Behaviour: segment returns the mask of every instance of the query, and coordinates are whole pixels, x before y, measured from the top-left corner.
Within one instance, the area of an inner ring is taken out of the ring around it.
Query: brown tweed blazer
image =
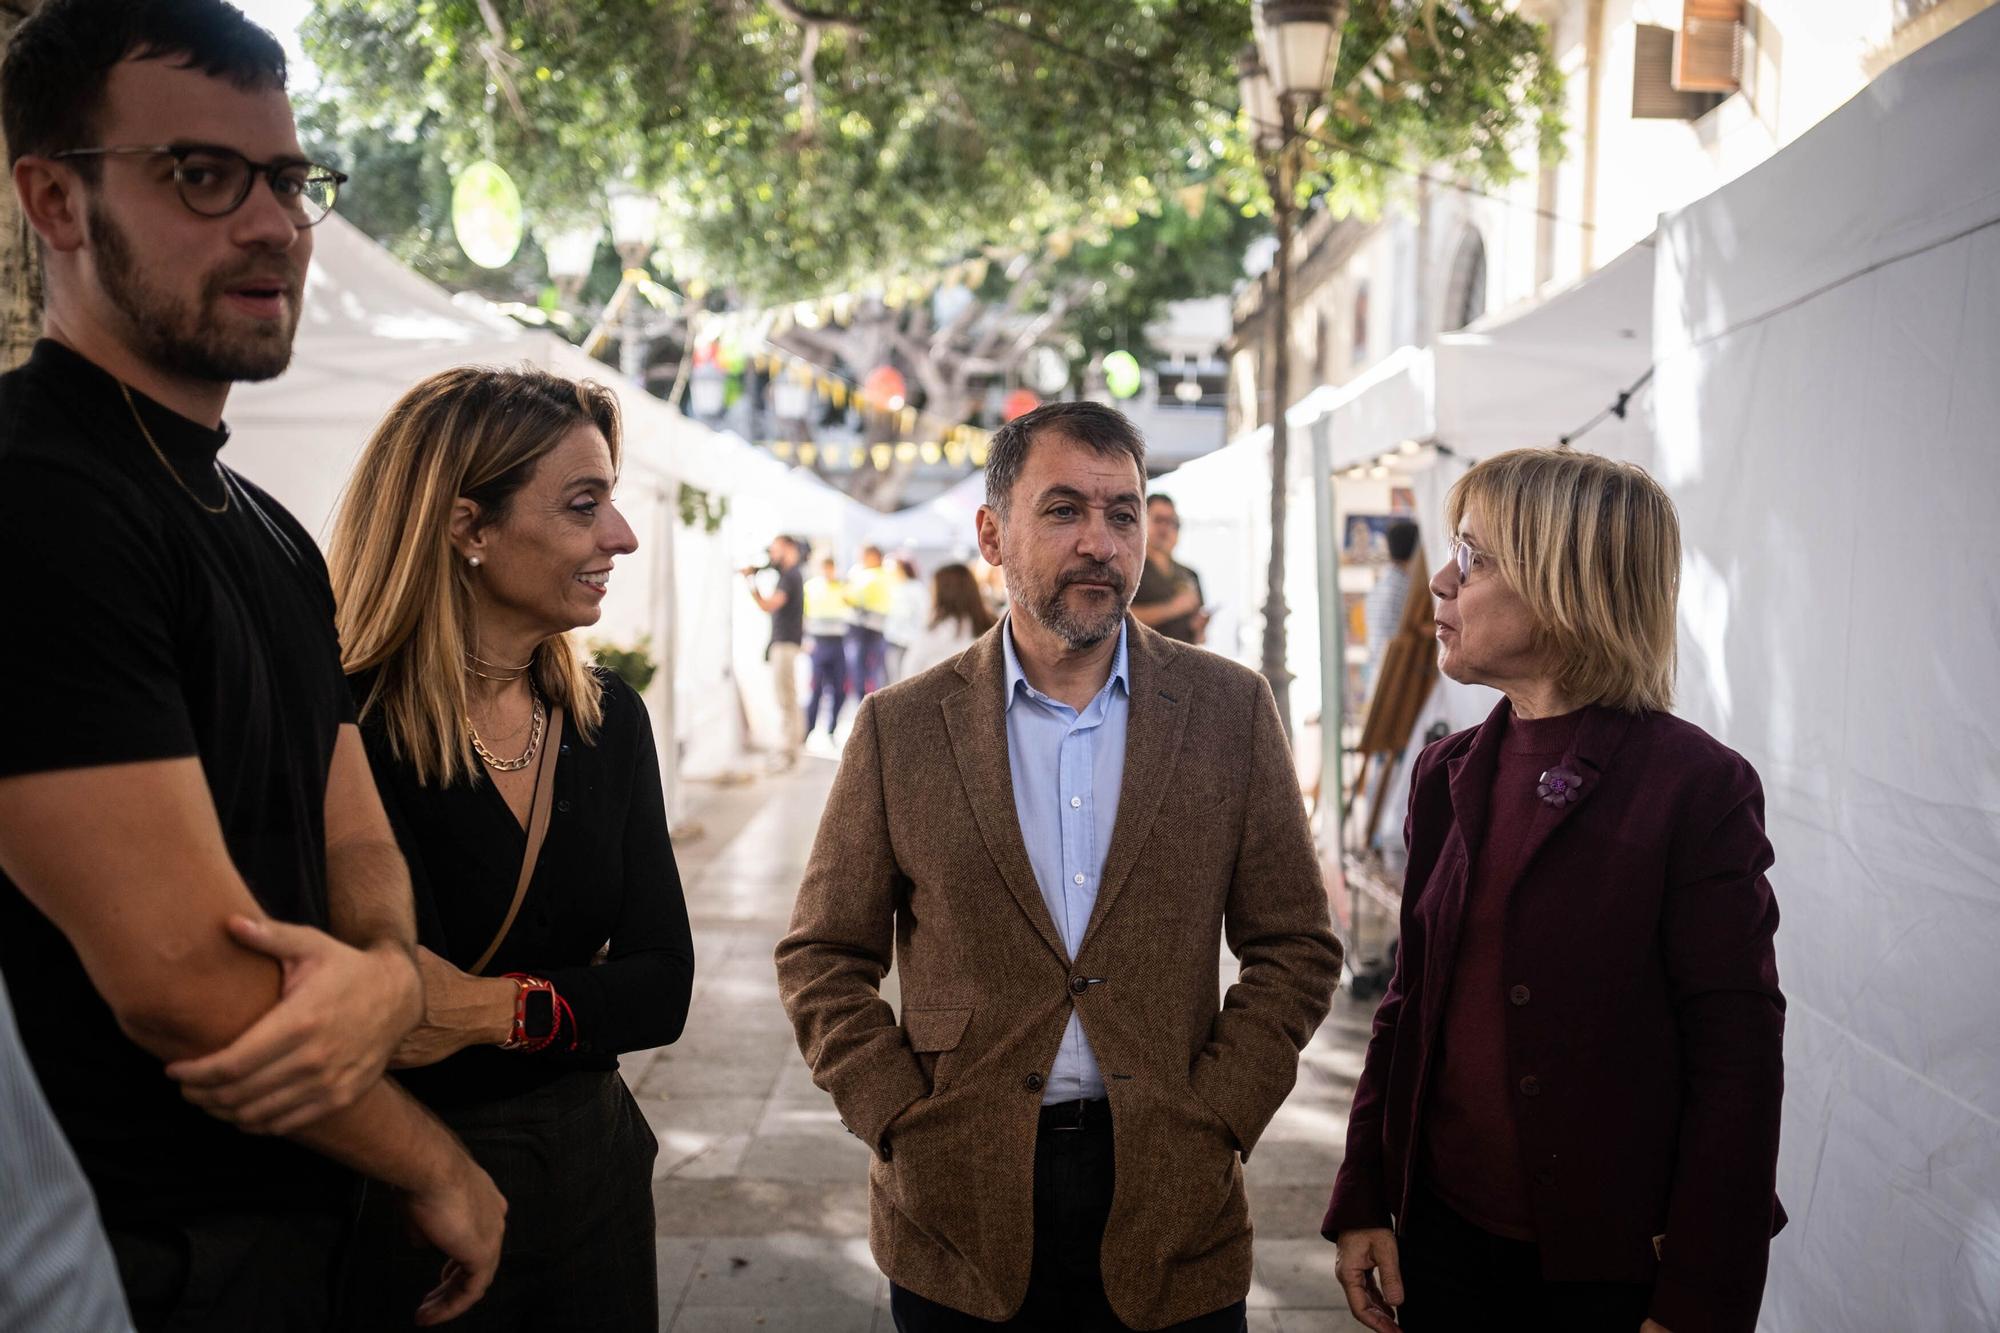
[[[1299,788],[1270,693],[1261,677],[1215,654],[1175,643],[1127,619],[1130,704],[1121,798],[1096,908],[1073,964],[1039,892],[1014,811],[1005,723],[1003,624],[958,657],[867,699],[846,749],[777,961],[781,995],[817,1084],[833,1096],[845,1124],[878,1153],[871,1167],[871,1250],[889,1278],[919,1295],[991,1321],[1012,1317],[1024,1299],[1031,1268],[1033,1161],[1042,1088],[1073,1005],[1106,1080],[1114,1124],[1116,1189],[1101,1256],[1106,1292],[1121,1321],[1152,1330],[1241,1300],[1251,1284],[1251,1232],[1241,1164],[1294,1083],[1299,1052],[1326,1013],[1341,965]],[[1224,934],[1241,963],[1237,983],[1219,997],[1220,943]],[[878,992],[894,951],[903,1002],[901,1021]]]

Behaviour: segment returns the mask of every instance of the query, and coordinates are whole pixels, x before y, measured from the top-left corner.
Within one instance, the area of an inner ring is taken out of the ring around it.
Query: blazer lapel
[[[1067,962],[1068,954],[1044,901],[1025,848],[1014,801],[1006,724],[1005,661],[1000,635],[1006,632],[1004,627],[986,635],[960,658],[957,669],[968,686],[940,701],[953,756],[988,854],[1019,906],[1052,951]]]
[[[1569,751],[1549,774],[1561,769],[1568,799],[1559,805],[1544,800],[1531,828],[1520,864],[1524,872],[1554,832],[1572,817],[1575,811],[1595,794],[1610,763],[1632,723],[1632,714],[1599,706],[1587,707]]]
[[[1098,893],[1078,956],[1087,948],[1124,886],[1152,830],[1178,758],[1191,703],[1188,685],[1177,678],[1173,659],[1180,650],[1128,619],[1127,634],[1129,691],[1125,758],[1113,834]]]

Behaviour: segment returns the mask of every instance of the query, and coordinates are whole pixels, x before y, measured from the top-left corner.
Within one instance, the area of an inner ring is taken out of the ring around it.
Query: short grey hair
[[[1003,425],[990,439],[985,470],[987,505],[1005,519],[1013,490],[1023,470],[1030,446],[1037,437],[1045,433],[1061,436],[1104,456],[1128,455],[1133,461],[1143,484],[1146,475],[1145,444],[1142,435],[1129,419],[1111,406],[1089,401],[1068,401],[1045,404]]]

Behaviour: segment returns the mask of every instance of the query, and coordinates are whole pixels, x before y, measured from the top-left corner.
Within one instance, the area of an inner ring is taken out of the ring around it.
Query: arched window
[[[1459,247],[1453,262],[1441,327],[1443,333],[1465,328],[1485,313],[1487,280],[1485,247],[1478,230],[1469,228]]]

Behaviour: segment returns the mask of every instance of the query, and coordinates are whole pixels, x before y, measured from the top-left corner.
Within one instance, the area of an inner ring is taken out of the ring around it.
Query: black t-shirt
[[[1169,602],[1180,594],[1182,582],[1191,583],[1199,598],[1201,591],[1200,578],[1191,568],[1170,560],[1171,572],[1162,572],[1150,557],[1145,562],[1139,585],[1134,597],[1133,606],[1154,605]],[[1186,643],[1195,643],[1194,614],[1189,614],[1163,622],[1153,627],[1162,635]]]
[[[804,635],[804,579],[800,566],[795,564],[792,568],[780,571],[774,592],[785,596],[784,604],[771,612],[772,629],[771,644],[802,644]]]
[[[434,1065],[397,1074],[414,1096],[442,1109],[530,1091],[570,1069],[614,1069],[618,1053],[666,1044],[678,1038],[688,1012],[694,965],[690,928],[666,820],[659,766],[647,709],[631,687],[611,672],[599,671],[604,720],[594,742],[586,743],[568,716],[559,740],[550,824],[517,919],[483,974],[526,972],[550,980],[573,1014],[577,1048],[528,1053],[472,1046]],[[526,831],[482,770],[475,780],[447,787],[419,785],[412,766],[394,756],[378,711],[361,728],[379,788],[412,874],[421,943],[462,969],[471,967],[491,942],[513,899],[526,842]],[[365,674],[354,679],[354,698],[364,701],[372,680]],[[608,941],[608,958],[593,966],[594,955]]]
[[[0,746],[0,777],[195,755],[201,760],[229,853],[259,904],[276,919],[324,927],[328,921],[324,813],[327,778],[339,725],[354,715],[340,670],[326,567],[308,534],[270,496],[215,462],[226,437],[135,394],[129,409],[115,379],[69,349],[45,339],[26,365],[0,379],[0,621],[21,637],[0,659],[0,694],[15,704]],[[344,1169],[282,1139],[243,1135],[186,1103],[156,1057],[125,1038],[64,936],[0,874],[0,969],[19,1004],[19,1026],[39,1079],[112,1223],[201,1210],[314,1208],[335,1204],[354,1180]],[[139,431],[135,410],[191,489],[226,512],[207,514],[175,482]]]

